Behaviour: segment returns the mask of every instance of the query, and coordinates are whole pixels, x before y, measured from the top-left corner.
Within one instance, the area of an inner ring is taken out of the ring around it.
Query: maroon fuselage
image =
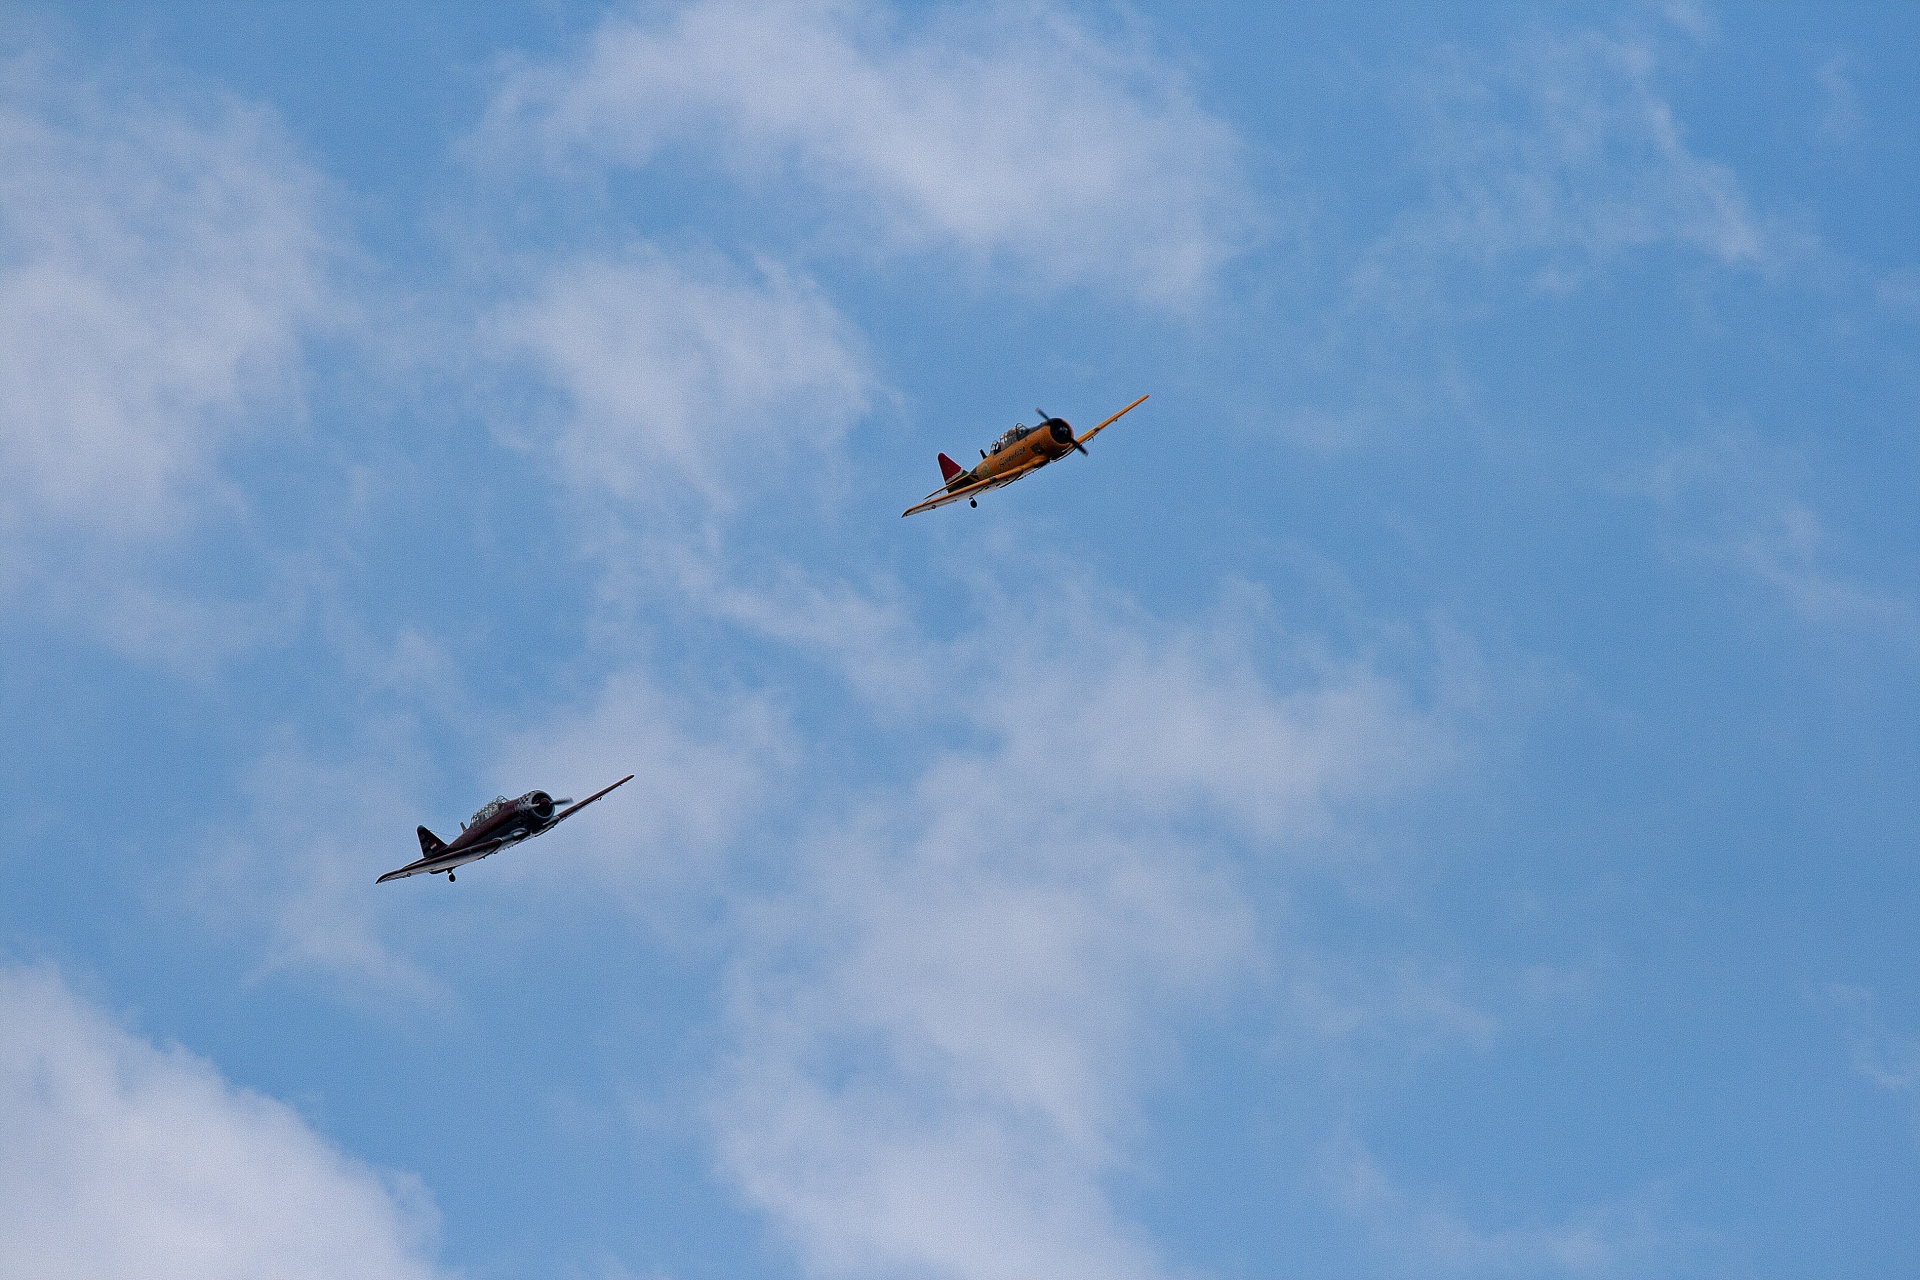
[[[453,841],[447,843],[423,826],[416,828],[422,856],[414,862],[378,877],[379,882],[426,873],[446,873],[451,880],[454,869],[544,832],[633,779],[631,774],[575,804],[570,801],[557,802],[546,791],[534,790],[512,800],[499,796],[476,812]]]

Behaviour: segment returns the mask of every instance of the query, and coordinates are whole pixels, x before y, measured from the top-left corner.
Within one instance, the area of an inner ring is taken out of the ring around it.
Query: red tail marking
[[[938,456],[938,461],[945,481],[951,482],[955,476],[961,474],[965,469],[941,452]]]

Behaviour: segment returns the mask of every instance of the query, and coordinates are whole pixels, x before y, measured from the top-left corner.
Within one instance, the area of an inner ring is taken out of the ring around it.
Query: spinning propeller
[[[1041,417],[1043,425],[1048,427],[1053,438],[1057,443],[1068,444],[1085,456],[1088,452],[1073,436],[1071,427],[1065,420],[1054,418],[1043,409],[1037,407],[1036,411]]]

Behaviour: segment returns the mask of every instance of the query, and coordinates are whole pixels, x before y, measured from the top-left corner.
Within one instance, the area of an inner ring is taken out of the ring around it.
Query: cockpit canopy
[[[503,796],[497,796],[475,812],[466,825],[470,828],[479,824],[494,816],[510,802]]]
[[[989,452],[998,452],[1004,447],[1025,437],[1032,429],[1022,424],[1016,424],[995,440],[989,448]]]

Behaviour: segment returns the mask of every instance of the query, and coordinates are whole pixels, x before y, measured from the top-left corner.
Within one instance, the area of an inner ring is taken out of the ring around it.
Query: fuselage
[[[500,796],[480,808],[462,827],[459,835],[448,843],[422,825],[416,829],[422,856],[414,862],[377,877],[376,884],[422,874],[446,874],[451,882],[454,869],[544,833],[633,779],[632,773],[576,803],[569,799],[556,800],[546,791],[534,790],[512,800]]]
[[[968,469],[943,452],[937,455],[943,486],[902,512],[903,518],[965,500],[976,508],[980,495],[1008,485],[1073,452],[1086,453],[1086,443],[1147,399],[1144,395],[1078,437],[1068,422],[1040,410],[1037,426],[1016,425],[980,451],[980,463]]]
[[[434,866],[458,867],[544,832],[554,822],[555,808],[553,798],[544,791],[534,790],[516,799],[497,798],[482,808],[464,825],[460,835],[448,843],[443,854],[433,859]]]
[[[1018,426],[1005,433],[983,452],[982,460],[969,472],[963,472],[950,479],[947,487],[951,489],[1038,467],[1062,457],[1074,448],[1074,437],[1070,425],[1062,418],[1049,418],[1034,427]]]

